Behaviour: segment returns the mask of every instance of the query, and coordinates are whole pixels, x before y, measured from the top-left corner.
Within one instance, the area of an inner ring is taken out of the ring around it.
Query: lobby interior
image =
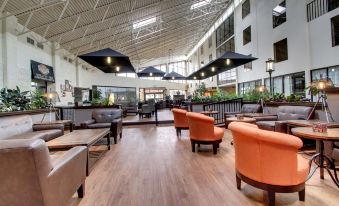
[[[0,206],[102,206],[106,205],[137,206],[200,206],[211,205],[328,206],[339,205],[339,98],[339,0],[34,0],[0,0]]]

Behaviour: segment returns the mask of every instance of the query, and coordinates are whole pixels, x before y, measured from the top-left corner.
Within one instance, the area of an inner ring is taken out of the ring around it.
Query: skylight
[[[190,9],[193,10],[204,6],[212,2],[210,1],[212,0],[202,0],[204,1],[200,1],[198,2],[193,4]]]
[[[278,16],[286,12],[286,8],[280,5],[276,6],[273,10],[273,13],[277,16]]]
[[[151,17],[153,18],[146,19],[138,22],[134,22],[133,25],[133,29],[137,29],[148,25],[151,24],[155,23],[157,19],[155,18],[157,17]]]

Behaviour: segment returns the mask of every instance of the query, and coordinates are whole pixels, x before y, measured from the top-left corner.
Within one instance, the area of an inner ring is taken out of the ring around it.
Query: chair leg
[[[114,144],[117,144],[117,136],[114,136]]]
[[[176,134],[178,138],[179,136],[179,130],[180,129],[176,128]]]
[[[78,188],[77,193],[79,198],[83,198],[85,193],[85,182]]]
[[[200,148],[200,144],[198,144],[198,148]]]
[[[122,131],[120,134],[120,140],[122,137]]]
[[[195,152],[195,142],[191,141],[192,151],[193,152]]]
[[[241,190],[241,180],[236,174],[236,179],[237,189],[240,190]]]
[[[213,154],[217,154],[217,148],[218,150],[217,145],[219,144],[214,143],[213,146]]]
[[[305,199],[305,187],[304,189],[298,192],[299,197],[299,201],[303,201],[304,203]]]
[[[267,191],[267,205],[270,206],[275,206],[275,192],[271,191]]]
[[[181,130],[181,129],[179,129],[179,135],[182,136],[181,133],[182,135]]]

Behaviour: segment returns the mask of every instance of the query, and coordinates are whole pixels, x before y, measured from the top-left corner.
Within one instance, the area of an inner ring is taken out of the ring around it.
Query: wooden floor
[[[124,127],[122,140],[111,148],[95,165],[90,175],[86,180],[86,194],[82,200],[74,196],[71,205],[76,206],[103,206],[107,205],[126,206],[210,206],[263,205],[263,192],[243,183],[241,192],[236,189],[234,166],[234,153],[233,148],[230,144],[231,138],[230,133],[226,131],[224,140],[217,155],[213,155],[210,146],[201,146],[199,153],[192,153],[187,131],[183,131],[183,137],[178,139],[172,126],[166,126],[156,127],[152,125]],[[306,185],[306,203],[299,202],[297,193],[291,194],[277,194],[276,199],[276,205],[311,206],[334,206],[339,205],[339,189],[331,182],[330,178],[326,173],[325,180],[320,180],[318,172]]]

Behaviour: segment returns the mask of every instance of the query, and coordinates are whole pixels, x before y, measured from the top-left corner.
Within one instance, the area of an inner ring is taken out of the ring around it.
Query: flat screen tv
[[[43,80],[43,81],[52,82],[54,83],[55,81],[55,79],[53,67],[47,65],[31,60],[31,65],[32,79]]]

